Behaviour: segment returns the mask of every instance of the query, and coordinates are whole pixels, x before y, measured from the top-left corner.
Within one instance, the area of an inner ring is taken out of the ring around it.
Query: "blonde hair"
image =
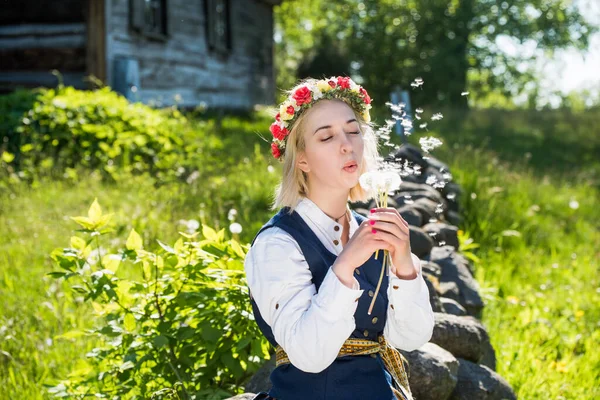
[[[311,110],[309,109],[299,115],[286,138],[285,152],[282,157],[283,163],[282,178],[275,190],[275,197],[270,210],[277,210],[286,206],[290,208],[288,213],[292,214],[299,200],[307,195],[308,189],[307,174],[296,166],[297,156],[306,149],[304,137],[304,128],[307,116]],[[378,142],[376,137],[373,123],[365,121],[360,112],[356,111],[352,106],[342,99],[330,99],[334,101],[344,101],[352,109],[363,136],[364,147],[362,164],[358,172],[359,176],[366,172],[375,170],[379,156]],[[369,198],[368,193],[357,183],[349,192],[349,201],[354,202],[361,201],[366,202]],[[288,92],[294,92],[299,87],[314,79],[308,77]],[[318,99],[313,105],[319,102]]]

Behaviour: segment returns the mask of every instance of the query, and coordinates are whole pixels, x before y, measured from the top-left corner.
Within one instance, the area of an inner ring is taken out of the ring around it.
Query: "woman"
[[[333,77],[328,79],[306,79],[292,89],[271,126],[273,156],[283,163],[282,180],[277,189],[273,209],[281,208],[257,233],[245,260],[245,268],[254,316],[260,329],[277,351],[277,364],[270,377],[272,388],[257,395],[256,399],[380,400],[411,399],[406,370],[407,362],[395,348],[413,350],[428,342],[433,332],[434,318],[419,259],[410,249],[408,225],[394,208],[375,208],[367,219],[349,208],[348,201],[366,201],[367,193],[359,186],[359,175],[374,169],[378,155],[377,140],[370,124],[369,112],[371,100],[366,91],[347,77]],[[376,250],[389,250],[392,264],[384,278],[372,312],[367,314],[381,272],[383,252],[375,259]]]

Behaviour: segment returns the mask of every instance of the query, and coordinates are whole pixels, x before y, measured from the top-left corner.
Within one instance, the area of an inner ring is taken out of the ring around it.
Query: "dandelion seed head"
[[[242,232],[242,226],[238,223],[232,223],[229,227],[230,232],[233,234],[238,234]]]

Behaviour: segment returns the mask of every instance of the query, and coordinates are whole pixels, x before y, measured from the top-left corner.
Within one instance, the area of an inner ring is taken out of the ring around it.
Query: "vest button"
[[[340,227],[339,226],[335,226],[334,229],[335,231],[339,231],[340,229]]]
[[[278,302],[275,307],[277,310],[279,306]]]
[[[374,324],[376,324],[378,320],[378,317],[373,317],[372,322]]]
[[[333,242],[335,246],[336,244],[336,247],[339,243],[339,241],[338,240],[334,240]]]
[[[390,304],[390,306],[393,310],[394,309],[394,305],[392,304]]]
[[[368,294],[371,298],[372,297],[374,296],[374,292],[371,290],[369,290]]]
[[[366,338],[367,336],[368,338],[369,334],[368,330],[364,330],[363,334]]]

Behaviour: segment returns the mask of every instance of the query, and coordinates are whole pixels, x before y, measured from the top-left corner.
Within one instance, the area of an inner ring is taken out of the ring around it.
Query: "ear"
[[[297,157],[297,164],[296,162],[297,167],[303,171],[303,172],[308,173],[310,170],[310,168],[306,159],[305,154],[304,152],[300,153],[299,153]]]

